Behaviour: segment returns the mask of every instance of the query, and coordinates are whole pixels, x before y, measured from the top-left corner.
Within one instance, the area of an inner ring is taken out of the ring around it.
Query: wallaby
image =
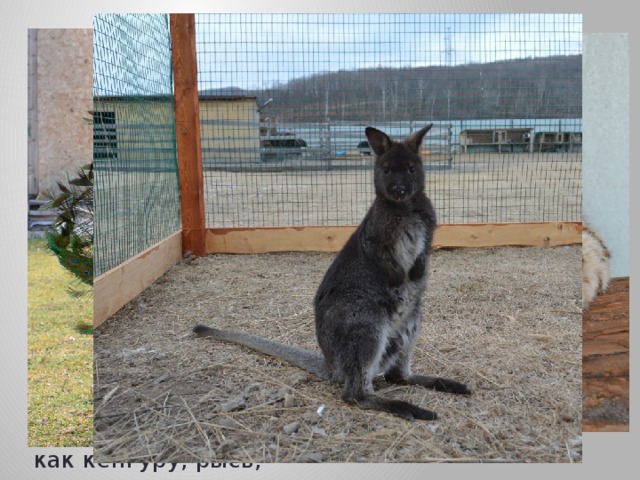
[[[593,301],[599,292],[603,292],[607,290],[610,277],[610,252],[601,237],[591,228],[587,224],[583,223],[582,240],[582,305],[583,311]]]
[[[425,173],[419,150],[423,137],[431,129],[432,123],[401,142],[397,142],[381,131],[371,127],[366,128],[365,134],[375,155],[374,175],[375,199],[367,214],[327,270],[314,298],[316,335],[322,354],[285,345],[248,334],[221,330],[200,325],[193,328],[196,334],[243,345],[263,353],[283,359],[326,379],[344,384],[342,399],[361,407],[389,412],[409,420],[434,420],[437,414],[404,401],[382,398],[374,393],[373,378],[382,373],[388,382],[420,385],[442,391],[461,394],[471,394],[466,385],[453,380],[412,374],[411,357],[419,335],[422,321],[421,298],[426,286],[428,262],[437,217],[430,200],[424,193]]]

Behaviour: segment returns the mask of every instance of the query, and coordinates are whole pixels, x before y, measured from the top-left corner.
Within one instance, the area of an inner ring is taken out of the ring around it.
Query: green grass
[[[91,331],[93,305],[91,293],[76,299],[68,293],[69,286],[76,286],[72,276],[61,267],[56,258],[46,250],[44,239],[30,239],[28,249],[28,443],[29,447],[90,447],[93,441],[92,399],[93,375],[92,371],[93,349],[93,339]]]

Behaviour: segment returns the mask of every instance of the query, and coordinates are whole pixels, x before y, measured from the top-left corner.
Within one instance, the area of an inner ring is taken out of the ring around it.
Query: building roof
[[[238,88],[238,93],[233,93],[235,92],[228,89],[221,89],[217,90],[204,90],[199,92],[199,100],[226,101],[251,100],[257,100],[257,96],[241,93],[243,91]],[[115,101],[123,101],[135,99],[150,101],[167,100],[173,98],[173,94],[159,94],[155,95],[94,95],[94,101],[102,101],[106,102]]]

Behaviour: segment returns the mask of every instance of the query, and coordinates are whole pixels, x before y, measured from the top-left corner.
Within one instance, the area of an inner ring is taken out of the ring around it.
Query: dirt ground
[[[581,462],[581,247],[465,249],[434,252],[424,304],[424,325],[413,363],[415,372],[453,378],[468,383],[475,392],[467,398],[410,386],[394,386],[379,380],[376,390],[384,396],[406,400],[439,413],[435,422],[409,422],[381,412],[361,410],[340,400],[341,389],[285,363],[230,344],[195,337],[189,332],[196,322],[245,331],[315,350],[312,301],[315,290],[334,255],[313,253],[246,255],[218,255],[185,259],[96,330],[94,346],[95,459],[102,462],[205,462],[229,460],[257,462]]]

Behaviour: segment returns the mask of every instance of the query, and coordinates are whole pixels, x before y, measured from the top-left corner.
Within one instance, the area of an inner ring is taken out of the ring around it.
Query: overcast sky
[[[559,55],[580,54],[582,49],[582,18],[580,14],[201,14],[196,16],[196,35],[201,89],[234,86],[249,89],[266,87],[316,73],[374,67],[409,67],[490,62],[507,59]]]

